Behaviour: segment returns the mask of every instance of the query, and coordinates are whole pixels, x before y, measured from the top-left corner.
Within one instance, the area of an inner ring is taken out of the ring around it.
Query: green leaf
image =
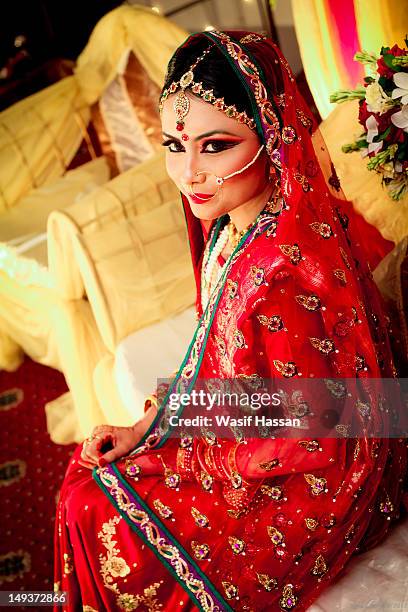
[[[387,53],[383,55],[384,62],[388,68],[389,67],[390,69],[394,69],[393,60],[394,56],[391,54]]]
[[[382,141],[386,139],[390,133],[391,132],[392,126],[390,125],[383,133],[378,136],[376,141],[378,142]]]
[[[383,76],[381,76],[378,81],[380,83],[379,84],[386,93],[393,89],[394,89],[395,86],[392,80],[387,78]]]

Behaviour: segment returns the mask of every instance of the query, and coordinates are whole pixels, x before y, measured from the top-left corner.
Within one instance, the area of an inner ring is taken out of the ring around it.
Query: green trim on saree
[[[233,610],[188,553],[172,535],[162,522],[137,493],[126,481],[116,466],[113,464],[104,468],[96,468],[93,472],[93,477],[98,485],[133,531],[138,534],[186,592],[197,607],[204,612],[233,612]]]

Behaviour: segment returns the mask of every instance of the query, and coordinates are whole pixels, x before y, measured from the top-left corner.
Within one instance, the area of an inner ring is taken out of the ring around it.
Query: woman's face
[[[184,120],[185,125],[183,132],[176,131],[176,117],[173,107],[174,100],[177,94],[172,95],[164,102],[162,114],[163,145],[166,146],[166,162],[168,174],[180,190],[188,199],[193,214],[200,219],[207,220],[215,219],[247,203],[264,191],[268,181],[266,155],[263,151],[256,161],[247,170],[225,181],[221,187],[216,182],[216,176],[224,177],[242,168],[253,159],[260,147],[260,140],[256,133],[247,126],[232,118],[228,118],[223,112],[186,91],[190,101],[190,109]],[[183,134],[189,137],[187,141],[182,138]],[[191,193],[198,194],[199,198]]]

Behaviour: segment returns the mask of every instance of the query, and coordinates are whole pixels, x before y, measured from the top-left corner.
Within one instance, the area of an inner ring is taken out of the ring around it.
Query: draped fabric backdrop
[[[361,49],[378,53],[382,46],[391,46],[396,43],[402,46],[407,29],[408,0],[341,0],[292,0],[294,22],[305,73],[317,107],[324,120],[335,106],[329,102],[329,95],[337,89],[354,88],[364,78],[364,67],[353,61],[354,54]]]

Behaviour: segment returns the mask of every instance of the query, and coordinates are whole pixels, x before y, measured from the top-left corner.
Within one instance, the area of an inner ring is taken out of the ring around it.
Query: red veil
[[[337,430],[338,438],[237,438],[215,440],[210,436],[173,438],[168,409],[170,393],[190,391],[198,379],[297,380],[342,378],[361,381],[395,376],[380,300],[372,280],[365,249],[353,227],[354,215],[344,202],[336,174],[311,116],[298,92],[292,72],[275,44],[261,35],[244,32],[206,32],[190,36],[184,44],[191,47],[192,62],[197,56],[196,43],[206,39],[224,55],[227,66],[236,72],[252,103],[257,130],[280,179],[285,206],[279,215],[263,215],[238,244],[204,312],[200,306],[199,273],[205,243],[202,228],[184,201],[198,291],[199,324],[184,360],[161,405],[157,417],[130,457],[94,471],[94,478],[132,532],[131,545],[136,548],[142,540],[154,554],[144,572],[154,576],[156,562],[165,567],[178,589],[182,588],[194,606],[202,610],[306,610],[323,588],[332,582],[354,552],[374,544],[386,533],[391,521],[399,516],[402,482],[406,468],[406,448],[404,440],[372,437],[379,425],[386,434],[388,413],[373,394],[369,407],[358,404],[351,397],[345,401],[343,416],[362,420],[364,435],[357,439],[347,437],[344,427]],[[311,421],[322,416],[307,409],[307,401],[298,405],[288,402],[288,414],[306,414]],[[140,457],[148,458],[157,468],[144,477],[135,470]],[[339,390],[333,382],[327,388],[334,396]],[[219,229],[219,222],[210,231],[211,240]]]

